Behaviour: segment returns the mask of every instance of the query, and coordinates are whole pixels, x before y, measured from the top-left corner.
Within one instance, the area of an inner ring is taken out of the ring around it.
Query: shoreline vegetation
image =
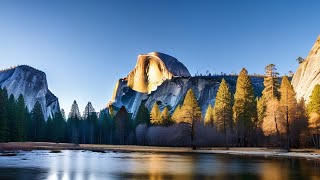
[[[129,153],[133,152],[150,153],[184,153],[207,154],[217,154],[232,155],[254,157],[277,158],[300,158],[310,160],[320,160],[320,150],[316,149],[308,148],[292,149],[288,152],[284,150],[279,148],[259,147],[232,147],[227,149],[223,147],[200,147],[193,151],[191,147],[169,147],[149,146],[127,145],[111,145],[89,144],[79,144],[79,145],[68,143],[35,142],[10,142],[8,143],[0,143],[0,156],[14,156],[14,152],[16,151],[49,150],[53,153],[58,153],[62,150],[82,150],[103,153],[113,151],[111,152]]]

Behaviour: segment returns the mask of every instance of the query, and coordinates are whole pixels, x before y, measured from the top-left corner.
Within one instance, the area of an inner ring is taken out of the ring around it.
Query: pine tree
[[[215,123],[217,127],[218,131],[226,133],[231,132],[233,128],[232,109],[232,97],[227,83],[223,78],[222,81],[219,87],[216,97],[214,108],[214,115]]]
[[[315,146],[315,148],[319,149],[320,147],[320,85],[318,84],[314,86],[312,93],[310,97],[310,100],[307,106],[308,113],[309,117],[309,127],[311,131],[312,135],[312,139],[313,143]]]
[[[34,139],[33,140],[34,136],[34,132],[33,125],[32,115],[28,108],[26,107],[24,112],[25,114],[25,136],[27,141],[33,141]]]
[[[154,125],[160,125],[162,124],[161,119],[161,115],[159,107],[157,103],[155,101],[153,108],[151,109],[150,118],[150,123]]]
[[[209,104],[207,108],[204,120],[204,124],[207,125],[211,126],[212,128],[214,125],[214,118],[213,109],[211,105]]]
[[[80,132],[79,132],[81,116],[80,115],[79,109],[76,101],[74,101],[72,105],[71,110],[68,117],[68,126],[69,138],[72,143],[78,144],[79,142],[79,136]]]
[[[282,128],[285,129],[286,137],[287,140],[286,147],[288,151],[291,147],[291,137],[290,126],[295,119],[296,112],[297,108],[297,105],[296,94],[287,76],[284,76],[282,79],[280,90],[281,96],[280,100],[281,114],[281,125],[285,127]]]
[[[302,137],[307,133],[308,127],[308,121],[306,109],[305,101],[302,97],[298,102],[295,114],[295,118],[291,125],[292,138],[293,146],[297,148],[298,148],[301,146],[302,142]]]
[[[173,122],[177,123],[181,122],[181,105],[180,104],[178,105],[177,106],[175,110],[172,115],[172,118]]]
[[[233,115],[235,123],[235,127],[238,134],[239,142],[241,146],[247,146],[250,142],[254,118],[256,117],[256,107],[253,88],[252,86],[251,79],[249,78],[247,70],[243,68],[240,73],[238,79],[237,78],[236,91],[234,97]]]
[[[17,137],[16,135],[18,134],[17,131],[17,125],[16,108],[16,102],[14,96],[11,94],[9,97],[8,103],[7,103],[8,121],[9,137],[10,141],[16,141]]]
[[[280,133],[282,130],[279,121],[280,117],[280,108],[279,101],[275,98],[271,99],[266,102],[266,109],[265,116],[262,123],[262,129],[265,136],[271,136],[276,135],[280,140]]]
[[[178,118],[182,120],[182,122],[188,123],[190,126],[190,134],[192,143],[194,142],[195,138],[195,126],[200,123],[202,116],[201,110],[199,106],[196,98],[192,90],[193,89],[189,89],[186,94],[184,99],[183,104],[181,108],[181,114],[180,112],[181,117]],[[194,144],[192,144],[193,149],[195,149],[196,148]]]
[[[280,95],[279,88],[280,86],[278,81],[278,77],[277,77],[279,74],[274,64],[269,64],[265,69],[265,73],[266,75],[264,79],[264,89],[262,93],[263,95],[259,101],[257,102],[258,114],[257,113],[259,123],[260,122],[262,118],[262,123],[263,131],[265,135],[274,135],[276,132],[279,137],[279,130],[280,126],[278,122],[279,122],[278,116],[280,112],[278,108],[279,106],[279,101]]]
[[[265,100],[266,101],[264,97],[258,97],[256,98],[257,108],[257,121],[256,126],[257,128],[261,128],[262,127],[263,119],[265,118],[266,114],[266,104]]]
[[[280,93],[279,91],[280,85],[278,81],[278,77],[277,77],[279,74],[274,64],[269,64],[265,69],[264,85],[264,89],[262,93],[265,101],[265,102],[274,98],[276,98],[278,101],[280,97]]]
[[[74,99],[74,101],[71,108],[70,112],[68,116],[68,118],[78,118],[80,121],[81,117],[78,105],[76,101]]]
[[[277,69],[275,65],[274,64],[270,64],[265,67],[265,72],[264,85],[265,87],[263,91],[264,96],[268,99],[271,98],[275,97],[279,99],[280,98],[280,94],[279,89],[280,85],[278,81],[278,77],[279,73],[278,74]]]
[[[168,126],[172,124],[171,116],[168,108],[169,107],[165,107],[161,114],[161,121],[163,125]]]
[[[0,142],[7,142],[9,140],[8,134],[9,136],[8,127],[8,116],[6,106],[7,97],[5,95],[4,90],[1,89],[1,86],[0,88]]]
[[[98,121],[96,112],[91,103],[92,102],[88,102],[88,103],[85,108],[83,115],[84,122],[82,123],[84,124],[82,127],[83,131],[83,135],[86,137],[83,137],[83,140],[87,140],[87,142],[91,143],[92,145],[95,141],[95,131],[97,127],[97,121]],[[84,144],[85,142],[85,141],[83,142]]]
[[[308,114],[315,113],[319,114],[320,116],[320,85],[318,84],[316,84],[313,89],[311,96],[310,94],[309,102],[307,106]]]
[[[128,143],[129,129],[130,131],[129,127],[130,121],[128,113],[125,107],[123,105],[114,117],[116,124],[116,130],[117,136],[119,140],[119,144],[126,144]]]
[[[60,112],[56,112],[54,115],[52,120],[53,124],[53,131],[54,129],[53,138],[53,142],[59,143],[64,141],[65,137],[66,126],[66,122],[64,118],[62,112],[63,112],[63,108]]]
[[[53,119],[49,116],[46,122],[46,140],[50,142],[54,142],[55,130],[54,131]]]
[[[26,122],[25,113],[25,107],[26,107],[23,95],[21,94],[20,94],[17,101],[16,106],[16,129],[17,127],[16,136],[16,140],[14,141],[21,141],[25,140],[25,120]]]
[[[36,141],[44,141],[45,137],[46,124],[42,110],[41,105],[38,101],[35,104],[33,109],[32,112],[33,129],[34,133],[33,140]]]
[[[149,125],[150,123],[150,113],[148,109],[146,107],[144,102],[141,102],[140,106],[139,106],[137,114],[135,118],[135,122],[137,125],[140,124],[145,124]]]
[[[199,106],[196,98],[192,90],[193,89],[189,89],[186,94],[184,99],[183,104],[181,108],[181,111],[180,116],[181,114],[180,120],[181,118],[182,122],[191,123],[194,121],[198,121],[200,122],[202,116],[200,106]]]

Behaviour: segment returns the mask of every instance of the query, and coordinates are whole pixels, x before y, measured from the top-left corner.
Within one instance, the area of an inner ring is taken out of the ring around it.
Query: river
[[[92,180],[99,179],[181,179],[185,180],[192,179],[255,179],[267,180],[288,179],[311,179],[313,180],[320,179],[320,161],[303,159],[273,158],[264,158],[241,156],[209,154],[191,154],[151,153],[124,153],[112,152],[102,153],[87,151],[79,151],[65,150],[60,153],[50,153],[50,151],[20,151],[17,156],[0,156],[0,179],[25,179],[29,180],[34,179],[47,179],[51,180],[60,179]]]

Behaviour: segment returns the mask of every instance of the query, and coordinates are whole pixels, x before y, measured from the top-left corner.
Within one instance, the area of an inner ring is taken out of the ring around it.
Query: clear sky
[[[210,1],[164,0],[155,1],[149,0],[122,0],[92,1],[41,0],[35,1],[0,0],[0,69],[20,64],[27,64],[43,71],[47,74],[49,88],[59,99],[61,107],[69,112],[73,99],[77,100],[82,112],[86,103],[90,100],[97,111],[103,108],[110,99],[115,85],[118,79],[127,75],[135,66],[137,55],[157,51],[172,55],[185,64],[193,76],[198,71],[203,74],[208,70],[213,73],[223,72],[228,73],[239,72],[242,67],[246,67],[250,73],[262,73],[266,65],[272,63],[276,64],[280,73],[285,74],[290,70],[295,71],[298,65],[295,60],[299,56],[305,57],[309,51],[320,32],[320,1],[276,0],[233,0]]]

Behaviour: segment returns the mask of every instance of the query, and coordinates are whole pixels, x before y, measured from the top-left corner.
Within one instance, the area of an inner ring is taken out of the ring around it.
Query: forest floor
[[[0,143],[0,156],[2,152],[7,152],[19,150],[27,151],[36,150],[50,150],[53,152],[59,152],[59,150],[85,150],[104,153],[109,151],[118,152],[146,152],[151,153],[155,152],[164,153],[194,153],[217,154],[225,154],[234,155],[253,156],[264,157],[295,158],[316,159],[320,159],[320,150],[318,149],[307,148],[299,149],[292,149],[288,152],[282,149],[277,148],[255,147],[234,147],[227,149],[222,147],[202,148],[197,148],[197,150],[193,150],[189,147],[166,147],[146,146],[124,145],[109,145],[87,144],[82,144],[78,145],[67,143],[61,143],[39,142],[12,142],[8,143]]]

